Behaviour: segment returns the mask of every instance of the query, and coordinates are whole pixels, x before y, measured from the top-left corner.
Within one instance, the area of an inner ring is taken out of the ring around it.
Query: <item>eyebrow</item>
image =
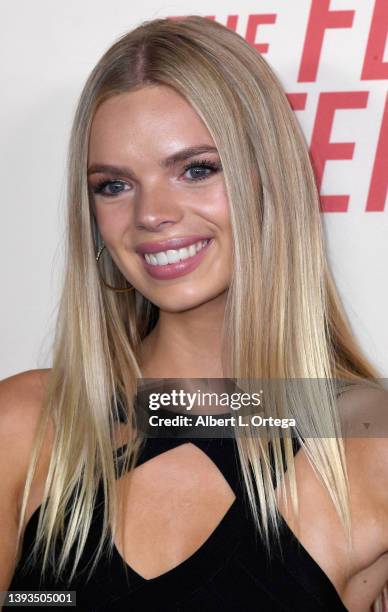
[[[160,161],[159,164],[162,168],[168,169],[178,163],[200,154],[218,152],[216,147],[205,144],[191,147],[188,147],[176,152],[175,153]],[[95,173],[98,173],[123,174],[130,176],[133,174],[129,167],[99,164],[92,164],[87,171],[88,175]]]

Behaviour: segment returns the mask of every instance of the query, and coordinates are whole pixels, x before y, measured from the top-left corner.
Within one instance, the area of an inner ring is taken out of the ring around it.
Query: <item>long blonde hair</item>
[[[136,291],[121,295],[105,289],[99,277],[95,259],[98,234],[89,197],[86,176],[90,128],[95,111],[105,99],[152,84],[169,85],[187,99],[205,123],[217,147],[221,159],[229,202],[234,243],[234,267],[225,310],[224,333],[225,375],[239,380],[262,379],[313,379],[319,382],[319,392],[309,391],[307,400],[309,423],[315,435],[299,440],[329,493],[349,538],[350,531],[349,502],[343,443],[340,437],[334,378],[363,383],[379,376],[357,345],[345,315],[325,258],[317,188],[303,134],[277,77],[260,54],[235,33],[216,22],[196,15],[179,20],[158,19],[142,23],[107,50],[91,73],[80,96],[71,134],[68,163],[68,223],[67,264],[54,347],[54,357],[39,429],[24,492],[19,529],[21,533],[29,491],[48,418],[54,419],[55,436],[33,554],[43,549],[42,571],[51,564],[58,576],[67,564],[73,545],[76,551],[70,577],[75,573],[88,533],[99,483],[104,490],[104,524],[91,572],[107,540],[112,551],[116,520],[115,472],[112,433],[121,403],[128,422],[128,442],[124,459],[130,470],[134,466],[143,440],[136,426],[134,399],[140,374],[139,359],[141,342],[157,322],[157,308]],[[271,524],[277,534],[279,518],[269,464],[269,441],[273,444],[275,473],[278,477],[285,471],[279,439],[258,438],[249,434],[238,439],[238,450],[252,514],[269,551]],[[285,441],[285,461],[291,479],[292,503],[297,510],[294,464],[290,441]],[[105,259],[103,273],[110,284],[120,286],[125,280],[110,258]],[[300,397],[287,396],[287,413],[300,412]],[[268,414],[280,413],[285,405],[275,402],[265,408]],[[58,557],[54,555],[54,544],[61,535],[64,544]]]

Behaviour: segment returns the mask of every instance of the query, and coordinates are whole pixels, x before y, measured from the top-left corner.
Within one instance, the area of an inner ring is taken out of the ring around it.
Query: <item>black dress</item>
[[[91,527],[76,577],[70,585],[56,581],[48,573],[42,582],[38,566],[25,573],[22,566],[32,546],[36,532],[39,508],[33,514],[26,527],[21,558],[8,590],[75,590],[77,594],[77,610],[91,611],[194,612],[282,611],[297,612],[340,612],[347,611],[331,581],[294,535],[285,521],[281,519],[281,553],[276,546],[269,561],[248,509],[239,466],[236,443],[232,437],[195,438],[174,436],[170,437],[148,437],[138,460],[137,466],[165,451],[187,442],[197,445],[219,468],[235,493],[236,499],[211,535],[197,551],[182,563],[158,577],[148,580],[142,577],[127,564],[123,565],[119,551],[114,547],[112,557],[101,556],[94,573],[88,582],[86,580],[90,561],[98,543],[102,520],[100,489]],[[115,453],[119,462],[122,448]],[[160,409],[159,415],[165,413],[171,416],[170,412]],[[299,449],[294,438],[294,453]]]

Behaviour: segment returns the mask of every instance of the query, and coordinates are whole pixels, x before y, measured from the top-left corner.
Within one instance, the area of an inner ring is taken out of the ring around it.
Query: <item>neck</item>
[[[159,319],[155,327],[145,339],[142,344],[142,355],[140,365],[144,378],[223,378],[222,361],[222,330],[225,308],[226,292],[216,298],[198,307],[177,313],[160,310]]]

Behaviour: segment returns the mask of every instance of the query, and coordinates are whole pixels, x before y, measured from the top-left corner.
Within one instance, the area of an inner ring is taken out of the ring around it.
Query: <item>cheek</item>
[[[95,206],[95,216],[99,231],[106,242],[113,241],[121,236],[128,225],[128,216],[127,212],[123,210],[123,207],[119,207],[115,205],[105,204],[97,204]]]
[[[230,229],[230,213],[228,200],[224,187],[214,192],[209,199],[206,199],[206,202],[199,207],[203,216],[205,216],[212,224],[216,225],[220,230]]]

